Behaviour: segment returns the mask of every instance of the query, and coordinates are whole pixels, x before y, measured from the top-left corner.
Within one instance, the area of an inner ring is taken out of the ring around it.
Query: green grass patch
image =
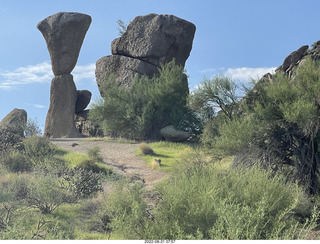
[[[75,152],[71,152],[64,150],[60,148],[57,150],[56,157],[57,157],[68,162],[68,166],[71,168],[73,168],[77,166],[83,162],[90,159],[88,155],[86,154]]]
[[[153,150],[155,154],[153,155],[144,155],[138,148],[136,151],[136,155],[140,156],[148,165],[150,167],[152,167],[152,163],[155,158],[161,160],[161,167],[157,169],[163,171],[167,171],[165,172],[171,171],[172,167],[176,164],[177,160],[184,154],[194,150],[195,146],[194,144],[167,142],[162,141],[160,142],[156,142],[148,144]]]

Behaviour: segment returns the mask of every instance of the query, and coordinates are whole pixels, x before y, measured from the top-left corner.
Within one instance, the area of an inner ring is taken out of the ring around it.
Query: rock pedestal
[[[53,79],[51,83],[50,96],[50,105],[46,120],[45,136],[55,138],[68,137],[72,138],[77,137],[81,137],[81,135],[75,126],[74,121],[75,108],[77,97],[77,92],[75,84],[73,80],[73,76],[69,74],[70,75],[65,75],[57,76]]]
[[[71,73],[75,66],[79,55],[80,49],[87,31],[91,22],[91,17],[85,14],[68,12],[61,12],[48,17],[40,22],[37,26],[45,38],[50,55],[52,67],[55,78],[52,80],[50,94],[50,105],[46,120],[44,135],[50,138],[69,137],[80,137],[82,136],[76,128],[74,121],[74,113],[83,111],[90,101],[91,97],[91,93],[81,91],[77,92]]]

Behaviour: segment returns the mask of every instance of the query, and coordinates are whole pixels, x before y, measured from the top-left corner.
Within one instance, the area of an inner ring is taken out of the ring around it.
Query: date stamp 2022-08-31
[[[175,243],[175,240],[145,240],[144,243],[155,244],[171,244]]]

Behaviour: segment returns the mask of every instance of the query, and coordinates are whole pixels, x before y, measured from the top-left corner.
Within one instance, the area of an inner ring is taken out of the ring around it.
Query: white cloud
[[[204,74],[210,77],[214,76],[218,74],[221,74],[229,76],[235,80],[245,82],[250,80],[251,79],[257,79],[261,78],[264,74],[269,73],[274,73],[276,67],[260,67],[256,68],[248,67],[239,67],[237,68],[208,68],[200,71],[201,74]]]
[[[42,83],[49,82],[52,78],[53,77],[50,63],[46,62],[41,63],[18,68],[12,71],[0,71],[0,88],[5,89],[12,89],[17,87],[17,86],[35,83]]]
[[[38,64],[21,67],[16,69],[12,71],[4,71],[0,70],[0,90],[9,90],[14,89],[20,86],[25,85],[37,83],[50,83],[54,76],[52,70],[50,62],[43,62]],[[80,80],[89,79],[95,81],[95,64],[90,64],[86,65],[77,66],[72,73],[74,77],[76,83],[82,81]]]
[[[239,68],[229,68],[223,73],[225,74],[228,76],[229,76],[236,80],[243,81],[248,81],[251,79],[259,79],[264,75],[267,73],[274,73],[276,67],[266,67],[254,68],[246,67],[243,67]]]
[[[82,65],[76,66],[72,73],[73,77],[74,75],[74,80],[76,83],[81,81],[85,79],[88,79],[93,81],[94,83],[95,81],[95,68],[96,68],[94,63],[86,65]]]

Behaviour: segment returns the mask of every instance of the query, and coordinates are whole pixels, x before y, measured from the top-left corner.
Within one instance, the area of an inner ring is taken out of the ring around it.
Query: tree
[[[253,99],[248,98],[246,102],[254,103],[246,106],[247,110],[241,115],[239,119],[251,124],[246,130],[242,123],[236,125],[236,121],[228,121],[220,128],[219,132],[220,136],[217,140],[216,146],[229,152],[230,154],[231,149],[238,148],[237,152],[242,151],[242,159],[238,160],[243,163],[247,163],[251,161],[252,164],[257,162],[275,170],[284,169],[290,170],[295,178],[308,189],[310,193],[316,193],[319,184],[317,175],[319,172],[319,156],[318,145],[320,137],[319,131],[320,127],[320,98],[319,94],[320,86],[320,62],[308,59],[305,64],[297,69],[295,74],[292,79],[285,75],[278,73],[273,78],[273,82],[262,82],[255,87],[257,96]],[[232,140],[219,140],[227,137],[231,127],[233,129]],[[238,147],[242,144],[242,148]]]
[[[237,85],[230,77],[221,75],[217,75],[210,80],[204,80],[192,93],[190,103],[191,101],[191,107],[195,110],[200,112],[205,119],[212,119],[215,115],[220,110],[231,120],[236,109],[239,98],[236,94],[239,87]]]
[[[96,105],[90,113],[90,118],[99,123],[106,133],[132,139],[151,139],[156,140],[161,139],[160,130],[167,125],[173,125],[184,130],[191,130],[196,131],[197,125],[197,120],[192,112],[187,105],[187,97],[189,93],[187,79],[182,66],[175,65],[175,60],[162,66],[159,70],[159,74],[155,74],[152,79],[146,76],[137,76],[133,79],[129,88],[118,85],[115,81],[114,77],[110,76],[108,80],[104,83],[104,103]]]
[[[24,133],[27,138],[34,136],[41,136],[42,134],[42,132],[38,124],[38,123],[37,119],[33,119],[29,118],[27,122],[26,127]]]

